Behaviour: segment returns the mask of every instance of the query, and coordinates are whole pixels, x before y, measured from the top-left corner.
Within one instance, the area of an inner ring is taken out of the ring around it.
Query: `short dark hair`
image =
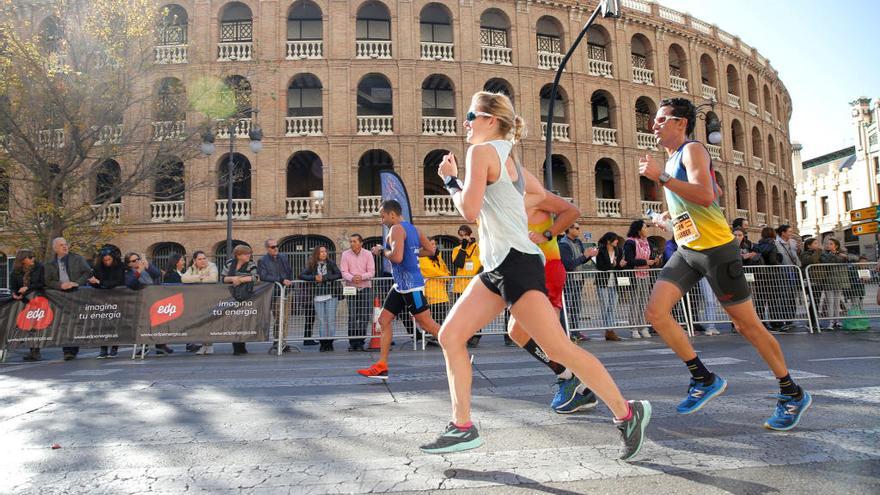
[[[380,209],[390,213],[394,213],[398,215],[398,216],[402,216],[402,206],[398,201],[394,200],[385,200],[381,205]]]
[[[462,225],[458,228],[457,232],[465,232],[466,235],[471,236],[473,232],[470,226],[466,225]]]
[[[764,239],[775,239],[776,237],[776,232],[772,227],[766,226],[762,228],[761,233],[761,238]]]
[[[627,238],[635,237],[639,237],[640,230],[645,226],[645,221],[641,219],[637,219],[631,223],[627,233]]]
[[[840,242],[835,238],[833,237],[829,237],[825,239],[827,240],[825,241],[831,241],[835,246],[839,251],[841,247],[841,246]]]
[[[778,226],[776,230],[777,234],[780,235],[784,233],[787,230],[791,228],[791,226],[787,224],[783,224],[779,226]]]
[[[804,249],[807,249],[811,244],[815,242],[819,242],[819,239],[814,237],[809,237],[805,239],[804,239],[803,243]]]
[[[363,238],[360,234],[356,233],[354,233],[349,236],[350,240],[352,238],[356,238],[360,241],[359,242],[363,243]]]
[[[738,217],[733,220],[732,224],[732,228],[736,229],[737,228],[742,228],[743,224],[746,220],[746,219],[742,217]]]
[[[685,98],[666,98],[661,100],[660,107],[668,106],[672,108],[672,114],[673,116],[687,119],[686,134],[688,136],[692,134],[696,124],[696,108],[690,100]]]

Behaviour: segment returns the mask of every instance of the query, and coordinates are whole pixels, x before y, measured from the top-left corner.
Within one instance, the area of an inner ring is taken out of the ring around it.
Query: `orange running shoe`
[[[364,369],[357,370],[357,373],[364,377],[377,379],[382,380],[388,380],[388,368],[386,364],[382,362],[377,362],[368,368]]]

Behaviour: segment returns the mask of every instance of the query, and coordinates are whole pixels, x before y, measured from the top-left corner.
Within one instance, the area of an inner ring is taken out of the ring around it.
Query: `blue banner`
[[[411,207],[406,188],[402,180],[398,174],[391,170],[381,170],[379,173],[380,179],[382,200],[395,200],[400,203],[402,210],[403,221],[412,222],[412,216]],[[389,260],[383,258],[383,270],[389,274],[391,273],[391,265]],[[388,227],[383,225],[383,246],[388,234]]]

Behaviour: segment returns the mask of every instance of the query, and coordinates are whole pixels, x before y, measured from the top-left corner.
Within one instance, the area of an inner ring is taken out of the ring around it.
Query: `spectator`
[[[428,301],[432,317],[442,325],[448,313],[450,307],[450,303],[448,287],[450,273],[444,261],[440,255],[437,245],[440,240],[440,236],[436,236],[430,239],[431,246],[434,251],[434,255],[429,257],[424,256],[419,258],[420,269],[425,280],[425,295]],[[436,343],[436,338],[429,341],[430,342]]]
[[[774,320],[777,312],[773,305],[778,302],[774,300],[775,292],[772,288],[774,282],[778,277],[767,268],[755,268],[754,273],[753,297],[758,315],[762,321]],[[752,249],[757,254],[755,266],[777,266],[781,264],[781,256],[776,247],[776,233],[773,228],[764,226],[761,232],[761,238],[758,243],[752,245]]]
[[[336,312],[337,308],[337,295],[340,288],[336,281],[342,278],[341,272],[333,260],[329,259],[326,246],[316,246],[313,251],[300,278],[309,282],[314,282],[313,295],[315,310],[315,321],[320,339],[320,352],[333,351],[333,339],[337,326]]]
[[[741,228],[733,228],[734,235],[739,244],[741,256],[744,266],[753,266],[760,265],[761,261],[759,253],[753,251],[751,244],[745,236],[745,231]]]
[[[185,268],[185,259],[181,254],[173,253],[169,258],[165,266],[162,278],[162,284],[181,284],[183,272]]]
[[[614,232],[609,232],[600,237],[598,251],[596,255],[596,267],[598,271],[608,272],[607,276],[603,274],[596,277],[595,282],[597,289],[603,327],[605,327],[605,339],[609,341],[617,341],[621,340],[612,328],[617,324],[615,313],[617,301],[617,276],[616,271],[623,269],[627,266],[623,256],[623,252],[619,245],[619,237]]]
[[[780,274],[779,287],[779,303],[774,305],[777,310],[777,315],[783,322],[775,324],[778,330],[785,332],[794,328],[793,322],[797,306],[797,295],[799,287],[798,268],[802,265],[798,255],[793,230],[790,225],[782,224],[776,230],[777,235],[776,242],[777,251],[780,253],[781,265],[786,266]]]
[[[660,264],[661,257],[651,257],[651,247],[647,239],[648,233],[648,227],[644,220],[639,219],[631,223],[623,249],[626,266],[635,269],[634,283],[623,291],[628,300],[630,313],[629,322],[636,327],[632,331],[632,339],[651,338],[648,326],[643,324],[643,314],[651,289],[651,282],[649,269]],[[641,334],[639,330],[641,326]]]
[[[198,250],[193,253],[191,263],[188,269],[182,274],[181,279],[182,283],[186,284],[197,283],[217,283],[218,279],[218,271],[216,266],[213,262],[209,261],[204,251]],[[206,355],[213,354],[213,344],[207,343],[201,346],[194,344],[187,344],[186,348],[188,352],[194,352],[200,355]]]
[[[816,309],[822,300],[823,291],[826,275],[824,267],[816,266],[821,263],[821,256],[822,252],[820,243],[817,238],[809,238],[804,240],[803,251],[800,256],[801,265],[806,275],[807,290],[812,296],[812,301],[809,305],[809,314],[814,328],[819,329],[820,327]]]
[[[457,231],[458,236],[461,243],[452,250],[452,274],[456,277],[453,281],[453,304],[461,295],[467,287],[472,277],[476,275],[482,271],[482,267],[479,257],[480,252],[477,241],[473,236],[473,232],[470,226],[461,224]],[[479,331],[468,340],[468,346],[473,347],[477,346],[481,337],[481,333]],[[401,319],[404,321],[411,319]]]
[[[293,282],[293,277],[292,270],[286,257],[279,254],[279,247],[276,239],[270,238],[265,241],[264,244],[267,254],[259,259],[257,264],[259,277],[261,281],[280,284],[284,287],[290,287]],[[273,321],[277,321],[277,313],[281,311],[288,315],[290,314],[289,308],[290,300],[285,298],[285,308],[274,308],[273,315]],[[271,354],[277,352],[278,346],[277,341],[273,341],[273,345],[268,352]],[[282,352],[290,352],[290,348],[287,344],[283,344]],[[273,290],[278,290],[276,286]],[[275,294],[277,297],[281,294]]]
[[[372,280],[375,275],[375,261],[369,250],[363,249],[363,237],[356,233],[349,237],[350,248],[342,253],[340,267],[345,286],[352,287],[356,290],[355,295],[347,297],[348,311],[348,334],[350,338],[349,352],[364,351],[365,339],[372,320]]]
[[[125,272],[125,285],[131,289],[138,290],[150,285],[160,285],[162,278],[161,271],[139,254],[134,252],[128,252],[125,257],[127,269]]]
[[[829,326],[824,330],[840,329],[842,325],[839,319],[844,291],[849,290],[850,282],[847,270],[841,266],[836,266],[825,269],[825,285],[824,290],[826,307],[825,314],[829,319]],[[825,240],[824,251],[820,256],[820,262],[824,264],[838,264],[847,263],[848,259],[844,254],[840,253],[840,242],[831,236]]]
[[[42,264],[36,260],[34,252],[29,249],[20,249],[16,254],[10,281],[10,288],[12,292],[12,299],[20,301],[24,304],[28,303],[31,298],[31,294],[37,291],[41,291],[46,287],[44,277],[44,269]],[[23,361],[38,361],[42,360],[40,347],[31,347],[28,354],[23,357]]]
[[[870,276],[863,278],[859,272],[859,268],[867,268],[868,259],[864,256],[859,256],[855,262],[849,264],[847,267],[849,282],[849,288],[844,293],[845,298],[851,310],[857,310],[860,314],[863,307],[863,300],[866,294],[865,280],[870,280]],[[859,266],[854,263],[865,263],[865,265]]]
[[[559,241],[560,255],[562,263],[567,273],[576,271],[587,270],[592,263],[598,252],[597,248],[587,248],[585,244],[581,239],[581,228],[578,223],[574,223],[566,229],[564,234]],[[586,282],[584,274],[567,277],[564,293],[566,300],[566,309],[570,316],[570,320],[577,329],[580,322],[583,297],[583,288]],[[590,340],[579,331],[570,331],[571,339],[577,342]]]
[[[233,249],[233,258],[227,261],[221,274],[223,283],[232,284],[232,289],[233,295],[237,301],[245,300],[253,293],[253,284],[259,280],[257,267],[251,258],[252,256],[252,251],[250,247],[241,243]],[[233,355],[244,355],[248,353],[244,342],[233,342]]]
[[[118,255],[113,250],[104,248],[99,252],[93,274],[88,281],[91,286],[98,289],[112,289],[116,287],[124,285],[125,279],[125,269],[121,260]],[[108,346],[101,346],[97,359],[116,358],[118,353],[118,346],[110,346],[108,354]]]
[[[752,251],[753,247],[753,243],[749,240],[748,235],[749,221],[745,218],[740,217],[734,219],[732,223],[732,229],[734,230],[738,229],[738,228],[742,230],[744,238],[743,242],[746,244],[748,250]]]
[[[69,245],[64,238],[58,237],[51,242],[55,256],[44,265],[45,284],[50,289],[68,291],[76,289],[87,284],[92,271],[87,262],[82,256],[69,252]],[[66,345],[63,349],[64,360],[68,361],[76,358],[80,347]]]
[[[182,274],[181,279],[182,283],[218,283],[218,270],[216,266],[213,262],[209,261],[205,252],[200,250],[194,252],[192,260],[188,269]]]

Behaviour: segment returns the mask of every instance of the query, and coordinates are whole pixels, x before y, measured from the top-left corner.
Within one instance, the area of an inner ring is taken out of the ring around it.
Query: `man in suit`
[[[58,237],[51,242],[55,256],[45,263],[45,282],[47,287],[54,290],[69,291],[75,290],[79,287],[87,285],[93,271],[83,256],[69,252],[69,245],[64,238]],[[64,361],[75,359],[80,347],[63,347]]]

